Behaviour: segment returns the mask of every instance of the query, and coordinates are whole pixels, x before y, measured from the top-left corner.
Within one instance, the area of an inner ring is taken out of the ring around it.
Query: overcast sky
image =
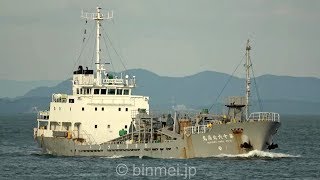
[[[137,68],[143,68],[164,76],[184,76],[194,74],[206,70],[222,72],[231,74],[244,55],[246,41],[249,37],[252,42],[252,59],[257,75],[267,74],[320,77],[320,1],[314,0],[292,0],[288,1],[254,0],[231,1],[197,0],[107,0],[102,2],[92,0],[88,1],[80,0],[56,0],[52,1],[40,0],[0,0],[0,62],[0,79],[27,80],[62,80],[71,77],[73,71],[82,46],[83,30],[87,29],[87,39],[92,29],[94,24],[86,24],[80,18],[81,9],[95,12],[95,7],[99,5],[105,9],[114,9],[114,21],[105,22],[104,26],[110,36],[114,46],[123,58],[128,69]],[[86,66],[91,66],[93,43],[88,42],[88,48],[78,61]],[[107,56],[103,56],[104,60],[112,62],[115,70],[123,70],[120,62],[112,52],[110,61]],[[243,76],[240,72],[237,76]]]

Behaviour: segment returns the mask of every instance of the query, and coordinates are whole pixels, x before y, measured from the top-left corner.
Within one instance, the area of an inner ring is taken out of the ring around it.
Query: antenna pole
[[[97,85],[101,85],[101,72],[100,55],[100,35],[101,37],[100,30],[101,22],[99,22],[103,20],[102,15],[100,12],[100,9],[102,8],[97,7],[97,14],[94,20],[96,21],[96,27],[97,25],[96,30],[96,71],[97,69],[96,75],[97,81]]]
[[[99,7],[97,7],[97,12],[95,13],[82,12],[81,18],[93,20],[97,21],[96,22],[96,81],[97,85],[101,85],[102,83],[102,71],[104,71],[104,67],[103,69],[102,64],[100,61],[100,52],[101,54],[100,45],[100,39],[101,35],[100,31],[101,25],[101,21],[106,20],[112,19],[113,17],[113,11],[109,12],[108,11],[105,17],[100,11],[102,9]]]
[[[245,66],[246,70],[246,118],[248,121],[249,115],[249,106],[250,104],[249,105],[250,91],[250,83],[251,85],[250,76],[250,66],[251,68],[250,54],[251,46],[249,44],[249,39],[247,40],[246,51],[246,62]]]

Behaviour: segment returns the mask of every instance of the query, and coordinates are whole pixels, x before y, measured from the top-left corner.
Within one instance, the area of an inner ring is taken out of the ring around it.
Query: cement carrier
[[[175,111],[169,114],[153,113],[149,108],[149,96],[132,95],[132,89],[136,87],[136,77],[125,74],[116,76],[106,71],[105,66],[100,57],[101,50],[100,45],[103,27],[102,22],[113,18],[113,12],[102,13],[99,7],[95,13],[82,12],[82,17],[85,21],[92,20],[96,23],[95,37],[96,41],[96,51],[95,55],[96,61],[96,72],[80,66],[73,72],[72,95],[62,94],[53,94],[49,110],[38,112],[37,126],[34,130],[34,136],[44,153],[62,156],[128,156],[160,158],[185,158],[208,157],[223,154],[239,154],[246,153],[252,150],[269,150],[279,147],[273,143],[273,138],[280,126],[280,117],[278,113],[268,112],[249,112],[250,102],[250,70],[251,66],[250,53],[251,48],[248,41],[246,47],[246,95],[242,97],[229,97],[226,101],[227,114],[223,115],[211,114],[207,108],[198,113],[179,112]]]

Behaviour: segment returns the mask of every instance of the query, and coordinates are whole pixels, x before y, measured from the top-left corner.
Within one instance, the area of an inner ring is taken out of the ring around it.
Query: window
[[[82,87],[80,90],[80,94],[84,94],[83,91]]]
[[[59,110],[61,110],[61,107],[59,107]]]
[[[70,106],[70,110],[71,112],[71,108]]]
[[[95,111],[97,111],[97,107],[95,107]]]
[[[125,129],[127,129],[127,125],[125,125]]]
[[[104,107],[103,106],[101,110],[104,111]]]
[[[69,99],[69,103],[74,103],[74,99]]]
[[[121,108],[118,108],[118,111],[121,111]]]
[[[82,107],[82,111],[84,111],[84,107]]]
[[[115,95],[115,89],[108,89],[108,95]]]
[[[128,108],[126,108],[126,111],[128,111]]]
[[[99,94],[100,90],[101,89],[94,89],[94,94]]]
[[[54,109],[55,110],[56,110],[55,106]]]
[[[123,95],[129,95],[129,89],[124,89]]]
[[[115,94],[119,95],[122,95],[122,89],[117,89],[117,93]]]
[[[107,128],[110,128],[110,125],[108,125]]]
[[[97,125],[95,125],[95,128],[97,128]]]
[[[91,94],[91,89],[87,89],[87,94]]]
[[[85,89],[84,90],[86,95],[90,95],[90,90],[92,89],[87,88]]]
[[[78,87],[76,91],[77,93],[77,94],[81,93],[79,92],[79,88]]]
[[[101,94],[105,95],[106,93],[106,89],[101,89]]]

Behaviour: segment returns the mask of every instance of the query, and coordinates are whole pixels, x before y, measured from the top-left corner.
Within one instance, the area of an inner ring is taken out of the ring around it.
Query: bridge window
[[[69,103],[74,103],[74,99],[69,99]]]
[[[128,108],[126,108],[126,111],[128,111]]]
[[[82,107],[82,111],[84,111],[84,107]]]
[[[95,107],[95,111],[97,111],[97,107]]]
[[[124,95],[129,95],[129,89],[124,89],[123,94]]]
[[[115,95],[115,89],[108,89],[108,95]]]
[[[95,125],[95,128],[97,128],[97,125]]]
[[[101,95],[105,95],[106,93],[106,89],[101,89]]]
[[[117,89],[117,95],[122,95],[122,89]]]
[[[121,111],[121,108],[118,108],[118,111]]]
[[[101,110],[104,111],[104,107],[103,106]]]
[[[101,89],[94,89],[94,94],[99,94],[100,90]]]
[[[108,125],[107,128],[110,128],[110,125]]]

